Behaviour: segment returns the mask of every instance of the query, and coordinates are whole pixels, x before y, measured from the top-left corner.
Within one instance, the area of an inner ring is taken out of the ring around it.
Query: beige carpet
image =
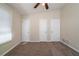
[[[42,43],[38,42],[40,43],[36,42],[38,43],[34,42],[32,43],[28,42],[30,43],[22,43],[16,47],[4,56],[77,56],[78,55],[79,57],[79,53],[75,52],[75,51],[63,44],[59,42],[53,43],[55,42],[44,43],[46,42],[40,42]]]

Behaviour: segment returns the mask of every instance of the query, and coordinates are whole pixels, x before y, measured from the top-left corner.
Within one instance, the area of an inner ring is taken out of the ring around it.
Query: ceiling
[[[27,15],[36,13],[45,12],[52,11],[56,9],[61,9],[64,5],[64,3],[48,3],[49,9],[47,10],[46,11],[45,7],[40,4],[37,8],[35,8],[33,7],[37,4],[35,3],[12,3],[8,5],[10,5],[10,6],[15,8],[17,10],[23,15]]]

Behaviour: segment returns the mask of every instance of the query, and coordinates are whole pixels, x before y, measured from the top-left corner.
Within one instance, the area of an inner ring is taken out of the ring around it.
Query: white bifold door
[[[39,23],[39,38],[40,42],[46,42],[59,41],[60,39],[60,20],[58,19],[50,19],[52,20],[41,19]]]
[[[39,23],[39,38],[40,42],[44,42],[48,41],[48,24],[47,20],[43,19],[41,19]]]
[[[30,19],[29,21],[28,19],[24,21],[22,25],[22,41],[30,42],[30,33],[31,35],[30,28]]]
[[[60,20],[58,19],[54,19],[50,20],[50,40],[53,41],[59,41],[60,39]]]
[[[33,24],[31,24],[31,21],[27,19],[27,20],[24,20],[23,24],[22,24],[22,40],[27,42],[32,42],[33,41],[33,42],[36,41],[33,39],[33,37],[36,38],[36,39],[38,42],[49,42],[50,41],[50,42],[53,42],[53,41],[59,41],[60,40],[60,20],[59,19],[51,19],[51,20],[48,20],[48,19],[40,19],[38,22],[33,22]],[[33,34],[37,32],[37,34]],[[35,23],[35,26],[34,23]],[[30,28],[31,28],[31,31]],[[36,27],[38,27],[36,28]],[[34,28],[32,29],[32,28]],[[32,31],[34,31],[32,32]],[[38,19],[37,19],[38,20]],[[33,26],[32,25],[33,25]],[[36,26],[37,25],[37,26]],[[38,28],[38,29],[37,29]],[[38,37],[38,38],[37,37]]]

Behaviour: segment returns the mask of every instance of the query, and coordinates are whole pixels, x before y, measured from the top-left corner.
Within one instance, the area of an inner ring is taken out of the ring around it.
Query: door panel
[[[39,23],[39,37],[40,41],[48,41],[47,38],[48,34],[47,21],[48,20],[42,19],[41,19]]]
[[[23,29],[22,32],[23,30],[23,36],[22,37],[23,41],[25,41],[29,42],[30,40],[30,33],[31,35],[30,28],[30,20],[27,20],[23,22],[23,27],[22,25]]]
[[[59,41],[60,39],[60,23],[59,19],[52,19],[50,22],[50,37],[51,41]]]

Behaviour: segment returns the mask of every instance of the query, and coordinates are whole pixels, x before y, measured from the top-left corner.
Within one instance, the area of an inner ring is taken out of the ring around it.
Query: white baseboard
[[[57,41],[21,41],[24,42],[61,42],[59,40]]]
[[[19,41],[18,43],[14,45],[8,50],[4,52],[1,56],[4,56],[6,54],[18,45],[21,43]]]
[[[79,50],[66,43],[62,41],[59,41],[62,43],[66,45],[74,50],[79,53]]]

